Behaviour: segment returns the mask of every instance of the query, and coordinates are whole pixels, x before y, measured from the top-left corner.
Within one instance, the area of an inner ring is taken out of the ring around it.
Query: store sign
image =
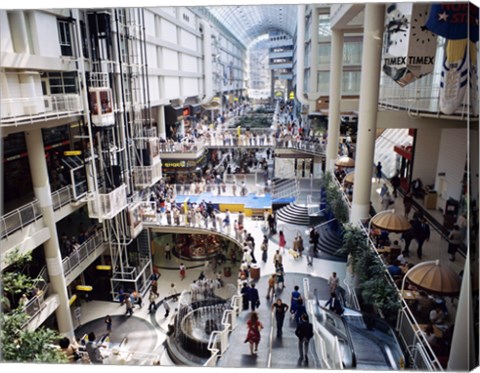
[[[425,27],[430,7],[428,3],[392,3],[387,5],[386,16],[383,62],[383,72],[400,85],[404,86],[424,76],[433,72],[434,67],[437,42],[437,36]]]
[[[162,167],[171,168],[181,168],[186,167],[186,161],[169,161],[171,162],[166,162],[162,164]]]

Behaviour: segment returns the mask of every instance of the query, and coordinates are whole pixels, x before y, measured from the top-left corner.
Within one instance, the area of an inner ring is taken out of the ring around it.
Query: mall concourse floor
[[[269,363],[272,368],[322,368],[314,351],[314,343],[310,342],[309,366],[298,360],[299,356],[294,321],[286,317],[282,339],[275,338],[275,326],[271,316],[271,300],[265,299],[268,277],[274,272],[273,255],[278,248],[277,234],[270,239],[267,263],[260,261],[259,247],[263,237],[262,221],[245,218],[245,229],[254,237],[256,244],[255,253],[260,270],[260,278],[256,284],[260,296],[261,304],[258,310],[260,320],[264,326],[257,356],[251,355],[248,344],[244,342],[247,331],[246,324],[250,311],[241,311],[237,327],[231,334],[229,338],[230,345],[226,352],[218,361],[218,366],[233,368],[237,367],[266,368]],[[119,343],[127,336],[129,350],[144,353],[152,353],[160,356],[160,366],[176,366],[169,356],[164,343],[167,337],[168,326],[172,319],[176,303],[171,303],[172,312],[166,318],[164,306],[160,304],[154,315],[148,313],[148,300],[145,296],[143,302],[143,308],[136,306],[132,317],[125,317],[125,307],[116,302],[92,301],[81,304],[80,326],[75,330],[78,338],[93,330],[98,337],[106,332],[104,318],[108,313],[113,319],[111,342]],[[303,278],[308,278],[312,289],[317,289],[319,299],[327,301],[328,297],[327,278],[336,271],[342,286],[347,272],[346,262],[316,258],[312,266],[307,266],[307,260],[305,256],[296,259],[287,252],[283,256],[286,275],[286,288],[279,294],[285,303],[290,304],[290,295],[295,285],[299,285],[301,292]],[[170,287],[173,282],[178,293],[188,289],[190,284],[204,271],[208,278],[215,279],[215,273],[202,262],[188,262],[173,255],[170,260],[166,260],[164,254],[161,250],[154,255],[154,263],[161,275],[159,282],[159,302],[170,293]],[[437,259],[450,266],[458,273],[463,267],[463,258],[458,254],[456,262],[449,262],[447,252],[447,244],[436,231],[432,229],[430,240],[424,244],[423,261]],[[278,229],[284,231],[288,247],[297,233],[301,233],[307,243],[307,226],[297,226],[278,222]],[[379,193],[381,186],[372,179],[372,202],[377,212],[381,210]],[[223,278],[226,284],[237,285],[237,272],[233,268],[231,276]],[[181,280],[179,274],[179,266],[182,261],[187,267],[185,279]],[[393,207],[398,211],[403,213],[402,197],[398,196]],[[407,259],[414,264],[420,262],[414,254]],[[451,302],[446,303],[454,315],[455,304]],[[222,289],[228,289],[226,285],[216,290],[216,294],[221,295]],[[415,254],[416,248],[413,241],[410,251]],[[231,221],[235,220],[236,214],[232,214]],[[396,235],[392,234],[391,239],[395,239]],[[217,267],[215,272],[224,268]],[[230,262],[223,266],[231,266]]]

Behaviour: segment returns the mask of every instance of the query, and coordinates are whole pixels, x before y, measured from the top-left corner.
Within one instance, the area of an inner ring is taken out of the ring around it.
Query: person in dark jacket
[[[330,299],[326,302],[325,307],[339,315],[342,315],[344,311],[342,306],[338,298],[337,297],[335,292],[332,292],[330,295]]]
[[[309,321],[306,313],[302,315],[301,319],[296,328],[295,333],[298,339],[299,357],[299,361],[305,360],[305,363],[308,364],[308,353],[309,343],[314,334],[313,333],[313,325]]]
[[[285,317],[286,314],[289,308],[287,304],[283,302],[281,298],[277,298],[276,302],[272,305],[272,309],[274,312],[275,317],[276,321],[277,331],[277,338],[281,338],[282,336],[282,330]]]
[[[258,289],[255,288],[255,284],[253,282],[248,290],[248,299],[250,303],[251,310],[254,311],[259,305],[259,296]]]
[[[422,259],[422,251],[424,242],[429,240],[430,236],[430,228],[426,221],[425,217],[420,217],[419,219],[415,221],[413,228],[414,233],[414,237],[418,244],[417,249],[417,255],[419,259]]]
[[[243,310],[248,310],[249,299],[248,295],[249,291],[249,287],[247,283],[244,283],[242,289],[241,288],[242,300]]]

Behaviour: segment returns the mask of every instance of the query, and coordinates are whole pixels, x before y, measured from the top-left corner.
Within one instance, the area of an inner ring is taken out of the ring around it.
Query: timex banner
[[[383,72],[400,85],[404,86],[432,72],[434,68],[437,36],[425,28],[425,24],[429,13],[429,4],[416,3],[395,3],[387,5],[385,23],[383,63]]]

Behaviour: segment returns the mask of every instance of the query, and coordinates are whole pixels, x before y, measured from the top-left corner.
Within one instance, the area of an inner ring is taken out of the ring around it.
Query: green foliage
[[[26,292],[31,289],[32,289],[33,285],[33,281],[29,276],[22,273],[10,272],[3,272],[1,277],[2,283],[3,291],[11,296],[20,294]]]
[[[338,186],[334,181],[331,173],[328,172],[323,176],[321,186],[325,190],[327,203],[327,210],[330,211],[341,224],[346,224],[349,219],[349,212],[348,207],[345,202],[341,191]]]
[[[2,307],[2,311],[0,314],[0,341],[2,361],[7,362],[40,363],[64,363],[68,362],[66,356],[57,346],[57,342],[61,337],[56,331],[42,327],[33,331],[27,330],[24,326],[28,320],[28,315],[21,309],[12,309],[12,303],[19,294],[24,293],[33,288],[34,284],[34,280],[26,274],[29,265],[32,259],[31,253],[19,254],[18,248],[12,253],[6,256],[6,260],[8,267],[8,271],[3,271],[1,275],[2,289],[1,301]]]
[[[344,234],[343,235],[343,246],[336,252],[340,255],[347,255],[349,260],[348,264],[351,265],[353,272],[358,275],[361,275],[362,271],[365,267],[363,267],[363,256],[369,251],[366,238],[362,230],[356,226],[351,224],[344,224],[343,227]]]
[[[366,304],[372,304],[382,311],[383,315],[388,319],[393,320],[397,315],[397,313],[400,308],[400,304],[397,291],[391,283],[387,281],[385,277],[380,275],[378,275],[370,278],[361,283],[361,295]]]
[[[34,331],[29,331],[22,328],[28,317],[25,313],[16,310],[8,314],[4,313],[0,314],[0,343],[2,347],[2,360],[6,362],[53,363],[64,363],[68,362],[66,356],[60,349],[56,347],[57,342],[61,336],[55,331],[48,329],[42,327]]]
[[[357,275],[359,280],[362,299],[367,304],[373,305],[382,312],[387,319],[394,319],[400,307],[400,304],[396,288],[387,280],[384,266],[375,253],[371,251],[364,233],[360,228],[351,224],[344,224],[343,246],[337,252],[343,255],[347,254],[353,273]]]
[[[16,248],[7,254],[5,258],[5,262],[7,267],[12,271],[22,271],[26,269],[32,260],[31,250],[23,254],[20,253],[18,248]]]

